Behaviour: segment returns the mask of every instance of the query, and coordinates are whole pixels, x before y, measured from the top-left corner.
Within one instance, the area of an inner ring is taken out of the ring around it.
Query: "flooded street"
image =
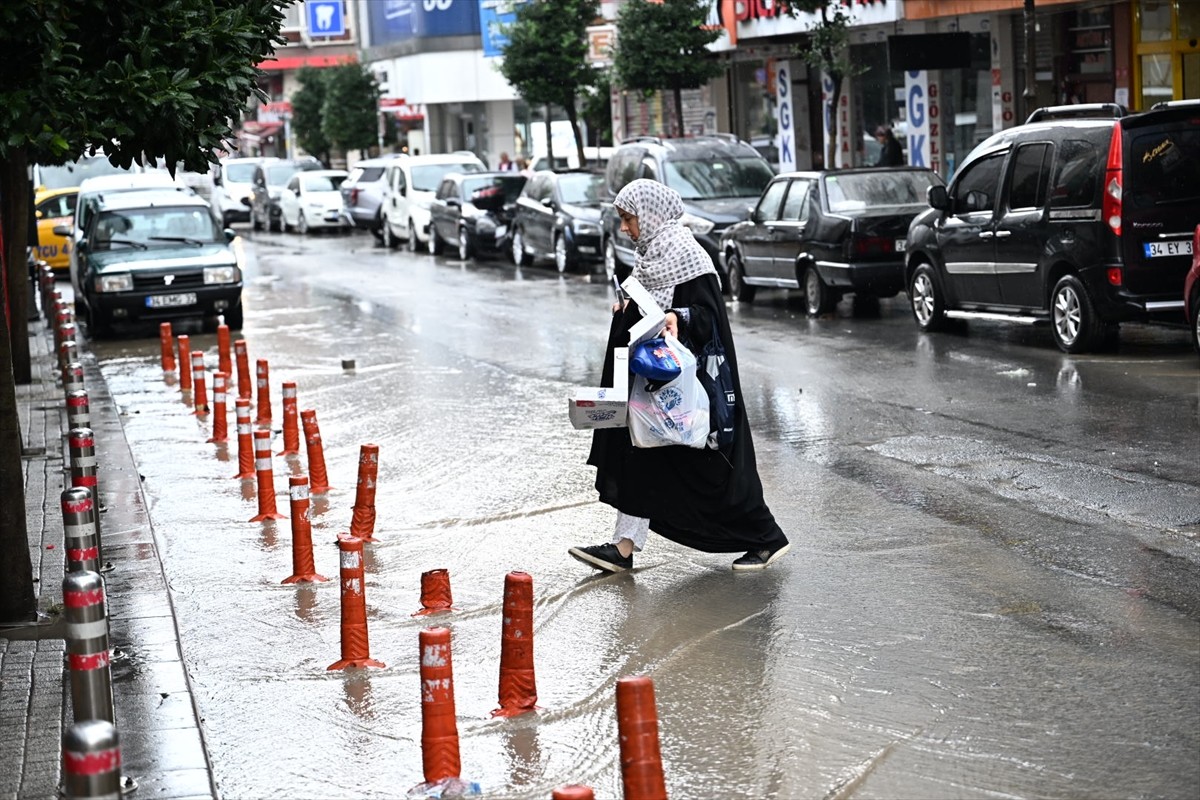
[[[794,547],[764,573],[733,573],[731,555],[698,553],[654,536],[631,574],[591,574],[566,548],[607,541],[615,513],[596,501],[587,433],[569,427],[567,392],[598,383],[612,295],[604,282],[536,267],[387,251],[367,236],[307,236],[242,232],[248,261],[244,329],[250,360],[269,361],[275,453],[281,449],[281,383],[296,382],[300,409],[316,409],[332,491],[313,500],[314,564],[329,583],[281,585],[292,572],[291,521],[257,522],[255,482],[238,480],[231,392],[229,444],[210,444],[211,420],[192,414],[173,376],[161,372],[157,338],[130,338],[93,344],[141,472],[218,787],[227,798],[396,798],[422,781],[418,632],[431,624],[451,627],[462,772],[491,798],[546,798],[561,783],[588,783],[602,799],[622,796],[614,685],[629,674],[654,678],[666,785],[673,798],[851,798],[1195,797],[1200,779],[1200,373],[1185,331],[1129,326],[1118,353],[1063,356],[1045,329],[980,323],[950,333],[920,336],[901,296],[857,313],[848,298],[831,318],[807,320],[800,298],[763,290],[754,305],[732,304],[730,315],[766,499]],[[328,671],[341,654],[337,534],[349,530],[361,444],[379,445],[376,539],[364,549],[370,652],[383,669]],[[533,575],[537,713],[496,719],[504,576],[513,570]],[[422,572],[449,569],[455,611],[419,617]],[[305,457],[273,458],[279,510],[287,515],[287,475],[308,474]],[[216,336],[177,327],[216,369]],[[130,657],[152,673],[156,654],[150,649]]]

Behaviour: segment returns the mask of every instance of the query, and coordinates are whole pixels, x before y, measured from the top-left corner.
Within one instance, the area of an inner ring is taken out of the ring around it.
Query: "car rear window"
[[[557,180],[563,203],[581,205],[597,205],[600,201],[603,189],[603,176],[599,174],[586,173],[562,174]]]
[[[419,166],[412,167],[412,190],[434,192],[446,175],[453,172],[462,173],[472,173],[484,171],[478,163],[466,162],[468,163],[449,163]]]
[[[926,190],[934,183],[934,173],[922,171],[873,172],[858,174],[838,174],[826,176],[824,180],[830,208],[834,213],[871,208],[884,207],[925,206]]]
[[[1180,125],[1167,128],[1159,127],[1137,132],[1131,141],[1131,150],[1126,161],[1130,170],[1123,183],[1125,201],[1138,208],[1200,202],[1200,127],[1193,125]]]
[[[374,167],[365,167],[361,168],[355,182],[358,183],[364,183],[375,182],[381,179],[384,173],[384,166],[376,166]]]

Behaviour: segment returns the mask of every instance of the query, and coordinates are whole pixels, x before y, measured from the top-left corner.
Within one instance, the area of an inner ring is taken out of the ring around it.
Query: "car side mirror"
[[[946,187],[941,185],[933,185],[927,188],[927,202],[933,208],[942,211],[948,211],[950,208],[950,199]]]
[[[547,197],[542,199],[541,204],[548,208],[554,208],[554,201],[553,197]]]
[[[73,234],[73,230],[72,226],[64,224],[60,224],[53,227],[53,233],[58,236],[65,237],[69,237]]]
[[[240,202],[246,207],[250,207],[252,204],[250,197],[243,197]]]
[[[236,231],[230,228],[225,228],[223,231],[225,239],[227,243],[231,243],[235,239],[237,235]]]

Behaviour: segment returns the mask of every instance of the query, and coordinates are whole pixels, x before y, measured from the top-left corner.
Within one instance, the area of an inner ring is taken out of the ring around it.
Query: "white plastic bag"
[[[644,378],[632,374],[633,384],[629,398],[627,419],[632,442],[635,447],[646,448],[676,445],[705,448],[709,432],[709,398],[697,376],[697,363],[694,355],[673,337],[666,333],[664,338],[668,347],[675,351],[681,367],[680,376],[650,391],[651,384]]]

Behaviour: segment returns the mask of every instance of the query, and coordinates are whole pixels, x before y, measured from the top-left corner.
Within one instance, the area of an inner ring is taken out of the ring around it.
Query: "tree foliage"
[[[585,163],[577,102],[579,95],[596,81],[596,71],[588,62],[587,27],[597,18],[599,11],[597,0],[555,0],[555,2],[529,2],[516,7],[516,21],[507,29],[508,43],[503,49],[504,59],[497,69],[527,102],[533,105],[557,105],[563,109],[572,125],[580,163]],[[547,130],[547,142],[549,148],[551,139]]]
[[[825,160],[825,164],[830,168],[835,167],[838,142],[836,117],[840,102],[844,80],[864,73],[868,69],[866,65],[855,63],[851,56],[849,31],[853,18],[842,5],[837,5],[831,12],[825,0],[794,0],[787,10],[793,15],[799,12],[820,13],[820,22],[809,27],[807,43],[797,47],[796,53],[814,70],[828,75],[833,85],[830,112],[833,116]]]
[[[317,157],[325,164],[329,164],[329,157],[332,146],[324,132],[323,121],[325,103],[327,94],[326,69],[311,67],[304,67],[298,71],[296,76],[299,86],[291,98],[292,109],[291,128],[300,147],[306,152]]]
[[[659,2],[644,0],[629,0],[620,10],[617,22],[617,44],[613,59],[617,81],[623,88],[640,91],[647,98],[660,90],[670,90],[673,94],[676,113],[676,135],[685,135],[681,93],[682,89],[697,89],[725,73],[726,66],[714,58],[706,47],[720,37],[720,31],[704,28],[709,10],[708,0],[663,0]]]
[[[379,100],[380,92],[374,74],[360,64],[353,63],[326,69],[325,96],[321,111],[321,131],[332,146],[344,153],[353,149],[364,150],[378,143]]]
[[[180,161],[189,169],[204,171],[232,133],[230,125],[256,89],[257,65],[271,55],[279,42],[285,0],[5,0],[0,3],[0,160],[0,220],[9,325],[0,325],[0,528],[0,621],[28,620],[35,611],[26,531],[20,433],[16,410],[15,380],[28,381],[29,355],[26,332],[28,280],[24,257],[28,234],[30,185],[27,167],[30,163],[59,164],[102,150],[116,166],[160,159],[170,168]]]

